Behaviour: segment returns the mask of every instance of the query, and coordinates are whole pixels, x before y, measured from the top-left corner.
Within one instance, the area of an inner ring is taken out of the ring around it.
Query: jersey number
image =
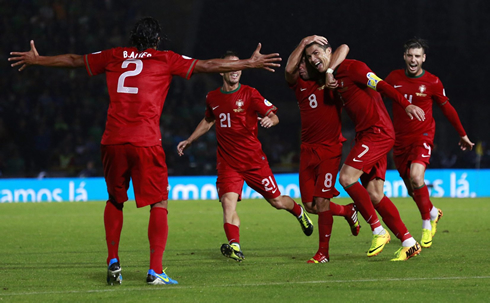
[[[410,95],[405,94],[404,97],[410,102],[408,103],[412,103],[412,99],[413,97],[414,96]]]
[[[223,127],[231,127],[231,124],[230,113],[224,114],[226,113],[222,113],[219,115],[220,121],[220,126]]]
[[[262,180],[262,183],[264,186],[265,191],[272,191],[272,193],[275,193],[277,189],[277,187],[274,182],[271,176],[269,176],[269,177]]]
[[[318,102],[316,98],[316,95],[315,94],[311,94],[308,98],[310,107],[312,108],[316,108],[318,106]]]
[[[140,74],[143,68],[143,63],[141,60],[137,59],[130,59],[123,61],[123,62],[121,67],[125,69],[126,68],[131,64],[135,64],[136,68],[135,69],[131,71],[127,71],[121,74],[118,80],[117,91],[119,93],[137,94],[138,92],[138,88],[136,87],[128,87],[124,86],[124,82],[127,77],[129,77],[136,76]]]

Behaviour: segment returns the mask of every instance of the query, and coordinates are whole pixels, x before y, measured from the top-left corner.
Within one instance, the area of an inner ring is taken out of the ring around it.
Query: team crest
[[[426,87],[425,85],[421,85],[419,88],[419,92],[415,94],[420,97],[424,97],[428,95],[424,93],[426,91]]]
[[[233,110],[235,111],[233,112],[241,112],[244,110],[241,108],[244,104],[244,103],[242,99],[238,99],[240,100],[236,101],[236,104],[238,108]]]

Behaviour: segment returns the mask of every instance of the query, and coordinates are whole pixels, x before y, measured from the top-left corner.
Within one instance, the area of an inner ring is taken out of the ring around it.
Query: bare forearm
[[[67,54],[51,56],[38,56],[32,64],[37,65],[49,67],[77,68],[85,66],[84,65],[83,55]]]
[[[218,59],[210,59],[208,60],[199,60],[196,64],[194,71],[194,73],[223,73],[240,70],[254,68],[249,59],[236,60]]]
[[[342,45],[338,47],[332,55],[330,63],[328,67],[334,70],[345,60],[347,55],[349,52],[350,48],[346,44],[342,44]]]
[[[299,75],[299,65],[301,61],[303,54],[304,49],[306,44],[304,38],[291,54],[288,59],[285,69],[285,77],[287,82],[291,84],[295,83]]]
[[[213,120],[209,121],[205,118],[201,120],[201,121],[196,128],[189,138],[186,140],[190,143],[191,143],[196,140],[204,134],[208,132],[214,124],[216,122]]]

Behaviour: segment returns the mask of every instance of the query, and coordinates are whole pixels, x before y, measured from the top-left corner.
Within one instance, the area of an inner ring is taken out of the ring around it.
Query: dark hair
[[[145,17],[138,21],[134,26],[130,34],[130,41],[131,45],[137,48],[140,52],[145,50],[149,48],[157,47],[160,40],[161,28],[159,22],[155,19],[151,17]]]
[[[425,54],[427,53],[429,48],[427,40],[422,39],[417,37],[415,37],[411,39],[407,41],[406,41],[403,47],[404,48],[404,52],[406,52],[410,49],[415,48],[421,48],[423,49]]]
[[[239,58],[239,56],[237,52],[230,50],[226,51],[221,57],[221,59],[224,59],[228,57],[235,57]]]

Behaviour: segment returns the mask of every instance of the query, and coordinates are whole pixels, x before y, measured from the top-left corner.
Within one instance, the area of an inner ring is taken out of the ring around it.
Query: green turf
[[[238,210],[242,222],[241,241],[246,260],[241,263],[222,257],[219,248],[226,240],[222,227],[221,205],[215,201],[169,201],[169,220],[170,230],[164,261],[169,276],[179,281],[179,285],[165,286],[150,286],[145,283],[149,260],[147,230],[149,208],[137,209],[132,201],[126,204],[120,254],[124,280],[121,286],[107,286],[105,282],[106,266],[106,252],[103,223],[104,202],[72,203],[32,203],[0,204],[0,302],[227,302],[486,302],[490,301],[490,264],[488,256],[490,245],[490,228],[486,223],[489,213],[490,199],[438,199],[432,201],[444,211],[432,248],[423,250],[421,255],[406,262],[389,262],[401,243],[394,238],[377,257],[367,258],[365,254],[370,245],[371,233],[365,222],[361,218],[361,235],[352,237],[347,224],[342,217],[335,220],[330,252],[331,262],[326,264],[306,264],[306,260],[313,256],[318,246],[316,231],[311,237],[304,236],[297,221],[288,212],[275,210],[262,200],[250,200],[239,203]],[[421,233],[421,219],[415,204],[409,199],[394,199],[407,226],[418,241]],[[347,204],[348,199],[337,199],[336,203]]]

